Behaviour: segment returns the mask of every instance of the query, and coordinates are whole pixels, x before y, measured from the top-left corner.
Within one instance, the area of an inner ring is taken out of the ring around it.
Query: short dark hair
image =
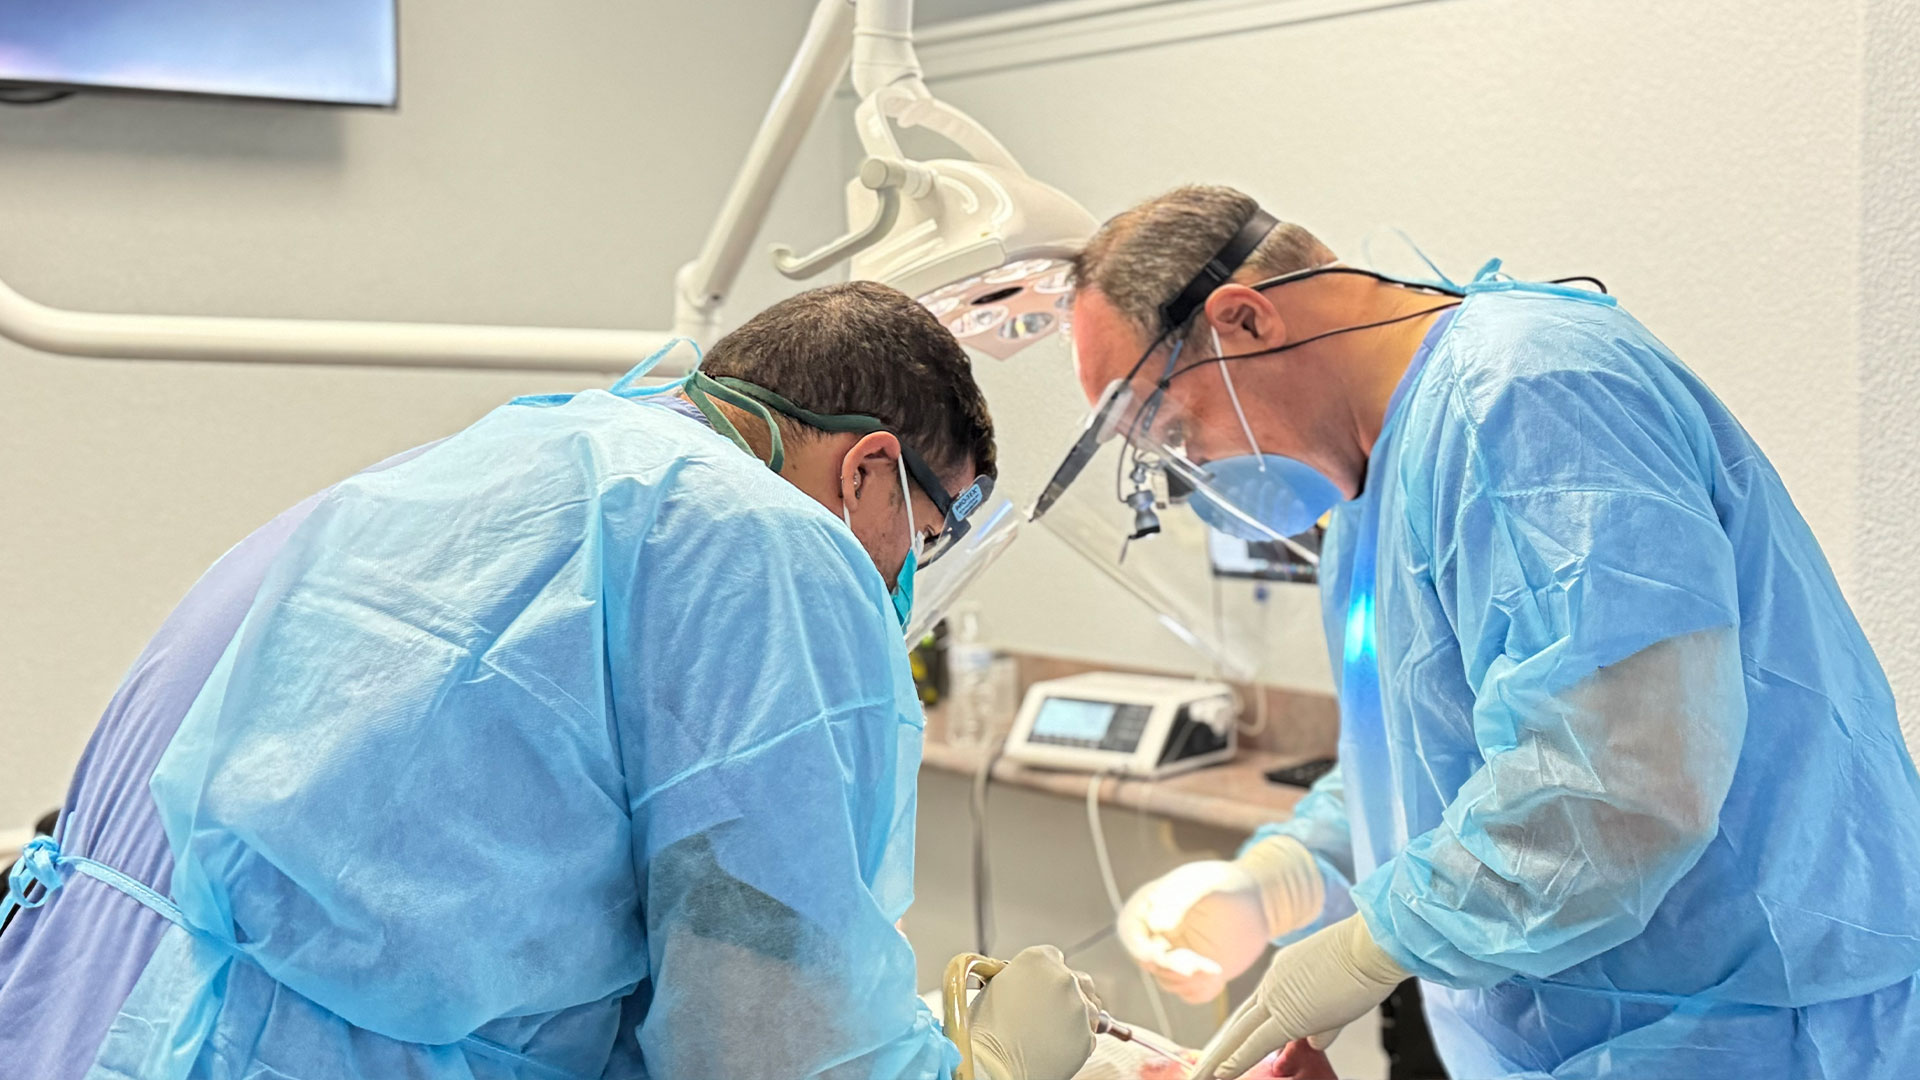
[[[1160,311],[1259,208],[1253,197],[1226,186],[1187,185],[1141,203],[1106,222],[1073,261],[1072,274],[1077,289],[1097,289],[1127,321],[1149,339],[1161,332]],[[1231,279],[1242,283],[1331,263],[1336,255],[1304,227],[1284,222],[1271,231]],[[1190,322],[1187,333],[1197,334],[1201,322]]]
[[[874,282],[858,281],[809,290],[772,305],[720,340],[706,354],[700,370],[713,377],[736,377],[778,394],[804,409],[823,414],[861,414],[877,418],[944,476],[968,466],[979,475],[994,476],[997,468],[992,422],[963,347],[927,309],[899,291]],[[783,423],[783,435],[800,425]]]

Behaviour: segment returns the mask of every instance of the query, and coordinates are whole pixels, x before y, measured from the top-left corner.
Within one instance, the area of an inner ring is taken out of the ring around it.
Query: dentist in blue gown
[[[1210,1046],[1202,1073],[1232,1075],[1296,1038],[1323,1043],[1410,977],[1419,978],[1438,1049],[1454,1078],[1855,1079],[1910,1076],[1920,1061],[1920,780],[1901,737],[1890,688],[1814,537],[1760,447],[1697,375],[1593,282],[1518,282],[1491,264],[1469,283],[1399,281],[1345,265],[1305,228],[1279,221],[1234,189],[1190,186],[1146,202],[1108,222],[1078,258],[1073,330],[1083,390],[1114,408],[1114,432],[1155,455],[1182,455],[1206,476],[1190,506],[1216,528],[1258,539],[1297,534],[1331,511],[1319,583],[1341,710],[1339,763],[1286,821],[1257,832],[1236,859],[1186,865],[1138,890],[1119,921],[1122,941],[1162,983],[1192,1001],[1213,996],[1278,942],[1264,977]]]

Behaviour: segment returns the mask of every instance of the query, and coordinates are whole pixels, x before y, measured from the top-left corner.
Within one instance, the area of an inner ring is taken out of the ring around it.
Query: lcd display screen
[[[393,106],[397,95],[396,0],[0,0],[0,82],[79,88],[105,88],[280,99],[352,105]]]
[[[1041,704],[1031,731],[1037,737],[1097,743],[1104,738],[1119,707],[1113,703],[1061,698],[1049,698]]]

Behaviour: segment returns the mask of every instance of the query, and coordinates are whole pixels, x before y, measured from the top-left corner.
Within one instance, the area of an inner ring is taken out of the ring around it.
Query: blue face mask
[[[1225,457],[1206,463],[1217,500],[1204,489],[1194,492],[1190,502],[1196,514],[1213,529],[1252,543],[1272,539],[1220,503],[1225,501],[1279,537],[1291,537],[1305,532],[1346,496],[1321,472],[1296,459],[1261,452],[1236,391],[1228,364],[1222,362],[1219,367],[1226,390],[1252,453]],[[1225,356],[1217,329],[1210,327],[1215,357]]]
[[[1205,464],[1215,490],[1221,498],[1278,536],[1291,537],[1307,531],[1325,514],[1345,498],[1344,493],[1320,472],[1302,462],[1284,456],[1247,454],[1219,459]],[[1272,539],[1226,508],[1202,489],[1193,493],[1190,506],[1209,527],[1240,539],[1254,542]]]
[[[913,598],[914,575],[917,568],[917,542],[909,551],[899,572],[894,586],[890,593],[890,598],[900,626],[904,629],[910,620]]]

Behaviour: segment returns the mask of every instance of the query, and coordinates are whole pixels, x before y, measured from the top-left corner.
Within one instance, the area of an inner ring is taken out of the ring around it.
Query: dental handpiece
[[[1103,1011],[1098,1014],[1094,1029],[1096,1035],[1105,1034],[1117,1040],[1134,1044],[1172,1061],[1185,1064],[1184,1059],[1176,1053],[1148,1039],[1140,1037],[1128,1026],[1117,1021],[1109,1014]]]

